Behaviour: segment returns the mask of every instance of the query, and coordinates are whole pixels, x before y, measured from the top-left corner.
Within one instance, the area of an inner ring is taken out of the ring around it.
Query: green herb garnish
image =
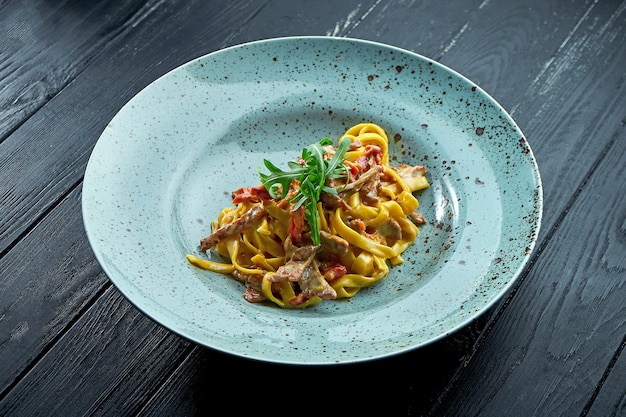
[[[324,146],[334,144],[329,138],[325,138],[302,149],[302,155],[303,165],[295,161],[288,161],[289,171],[283,171],[268,160],[264,160],[265,167],[270,171],[270,175],[259,172],[261,182],[273,198],[284,199],[289,191],[291,182],[296,179],[300,181],[300,189],[288,201],[294,203],[293,212],[303,205],[305,217],[311,229],[311,239],[315,245],[320,244],[319,216],[317,205],[322,192],[337,194],[337,190],[325,185],[327,178],[340,178],[348,175],[348,167],[343,164],[345,154],[349,148],[351,141],[346,139],[340,142],[331,160],[324,160],[325,151]]]

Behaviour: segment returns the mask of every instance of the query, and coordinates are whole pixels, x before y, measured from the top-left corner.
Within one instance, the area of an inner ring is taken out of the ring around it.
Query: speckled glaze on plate
[[[127,103],[105,128],[91,155],[84,179],[82,205],[86,233],[98,260],[115,286],[136,306],[160,324],[189,339],[218,350],[253,359],[290,364],[331,364],[357,362],[401,353],[437,340],[464,326],[488,308],[509,289],[527,262],[538,234],[542,212],[542,188],[537,166],[527,141],[510,116],[478,86],[452,70],[423,56],[390,46],[356,39],[320,37],[292,37],[260,41],[227,48],[191,61],[156,80]],[[326,136],[336,140],[348,127],[363,121],[378,123],[388,132],[393,161],[426,165],[431,187],[416,194],[428,224],[421,227],[416,243],[404,254],[405,263],[393,268],[385,280],[347,300],[329,301],[305,310],[284,310],[268,304],[251,304],[242,299],[243,285],[230,277],[197,269],[186,262],[186,253],[198,253],[199,240],[210,233],[210,224],[224,206],[231,206],[230,191],[259,183],[257,171],[265,157],[281,165],[300,154],[301,148]]]

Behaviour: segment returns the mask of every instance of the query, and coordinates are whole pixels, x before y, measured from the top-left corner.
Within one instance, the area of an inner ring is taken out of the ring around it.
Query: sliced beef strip
[[[231,222],[220,227],[208,236],[201,240],[200,245],[200,250],[205,251],[213,247],[225,239],[238,234],[256,225],[260,219],[266,215],[264,208],[260,205],[255,205],[240,217]]]

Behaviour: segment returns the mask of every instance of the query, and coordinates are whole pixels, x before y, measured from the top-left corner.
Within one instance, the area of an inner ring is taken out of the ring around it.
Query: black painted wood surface
[[[626,416],[626,129],[626,1],[596,0],[456,0],[452,1],[364,0],[323,1],[283,0],[142,1],[136,0],[81,1],[7,0],[0,4],[0,416],[61,415],[155,415],[180,416],[214,414],[223,406],[239,414],[266,410],[276,413],[314,412],[335,414],[366,412],[382,407],[387,415],[460,416]],[[102,272],[86,240],[80,209],[82,179],[89,155],[106,124],[128,99],[162,74],[198,56],[247,41],[290,35],[346,36],[378,41],[411,50],[442,62],[481,85],[513,115],[533,149],[543,178],[545,211],[540,237],[531,261],[512,290],[498,304],[467,327],[438,342],[406,354],[366,363],[328,367],[293,367],[250,361],[200,347],[155,324],[123,298]]]

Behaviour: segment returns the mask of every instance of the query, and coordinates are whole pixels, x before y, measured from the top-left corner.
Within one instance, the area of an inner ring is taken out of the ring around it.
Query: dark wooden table
[[[237,414],[257,412],[355,414],[380,408],[388,415],[467,416],[626,416],[626,68],[626,1],[605,0],[516,0],[396,1],[374,0],[309,1],[302,0],[124,1],[82,1],[4,0],[0,8],[0,416],[147,415],[180,416],[209,414],[223,407]],[[323,367],[282,366],[242,359],[191,343],[153,322],[123,298],[99,267],[86,238],[81,213],[81,187],[88,158],[101,132],[120,107],[155,78],[196,57],[242,42],[288,35],[321,35],[360,38],[386,43],[420,53],[453,68],[484,88],[510,112],[524,132],[537,158],[544,185],[544,216],[540,237],[530,262],[512,290],[497,304],[468,327],[426,347],[389,358],[358,364]]]

